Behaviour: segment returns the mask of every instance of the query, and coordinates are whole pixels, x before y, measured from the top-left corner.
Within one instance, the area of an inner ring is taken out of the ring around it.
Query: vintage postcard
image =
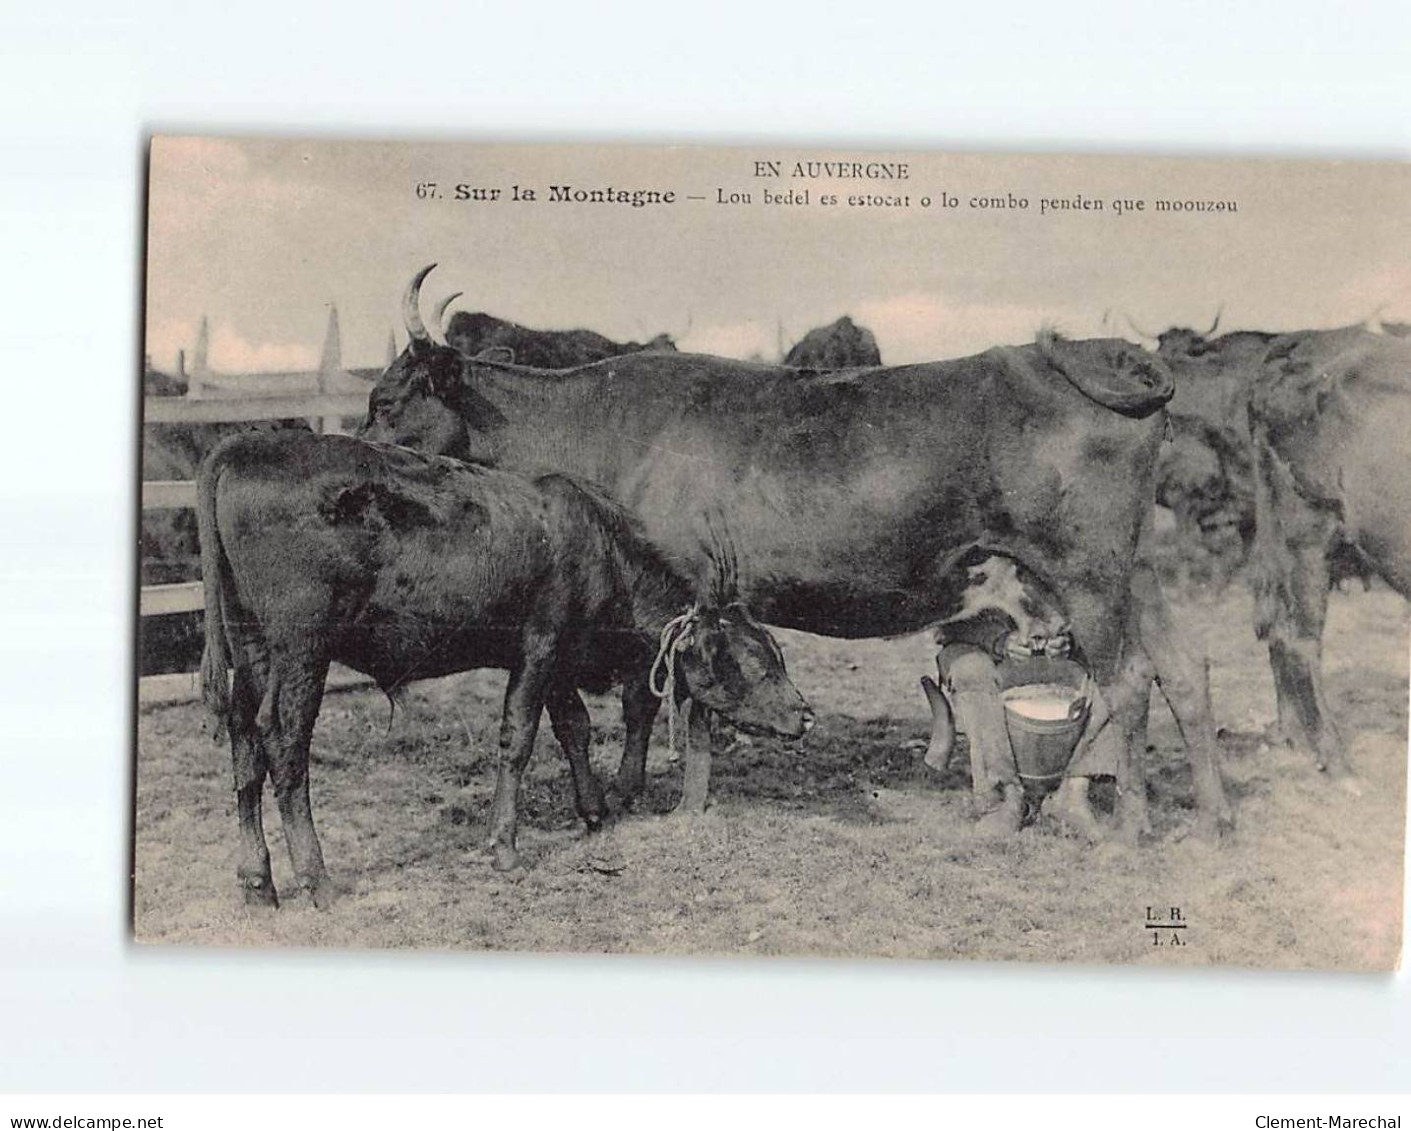
[[[999,960],[1381,971],[1397,967],[1402,943],[1411,535],[1411,168],[1393,164],[621,146],[535,146],[159,137],[150,144],[132,930],[140,943]]]

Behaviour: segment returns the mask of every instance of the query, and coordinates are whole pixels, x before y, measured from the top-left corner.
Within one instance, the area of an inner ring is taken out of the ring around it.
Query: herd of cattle
[[[955,360],[882,368],[873,336],[846,319],[806,337],[782,366],[678,352],[668,338],[623,347],[583,330],[548,336],[482,315],[456,314],[437,341],[419,312],[424,268],[403,299],[409,344],[375,383],[358,439],[293,432],[237,435],[219,443],[201,466],[198,515],[207,614],[203,685],[207,708],[231,739],[242,841],[239,875],[248,901],[277,901],[259,812],[265,777],[272,779],[298,884],[321,904],[329,888],[309,805],[309,743],[331,660],[367,673],[391,696],[409,681],[483,666],[509,670],[490,835],[496,867],[515,867],[515,800],[543,708],[569,761],[579,815],[593,828],[606,816],[605,796],[588,763],[588,716],[579,692],[621,684],[626,741],[615,790],[625,808],[642,794],[649,737],[662,699],[687,720],[683,810],[706,805],[713,718],[798,740],[812,721],[764,624],[853,639],[936,630],[954,703],[993,701],[1000,650],[1048,654],[1059,641],[1098,689],[1074,765],[1101,746],[1117,783],[1116,826],[1130,840],[1148,829],[1141,756],[1153,681],[1171,705],[1194,768],[1199,831],[1216,836],[1230,824],[1203,673],[1177,631],[1148,554],[1155,503],[1168,505],[1191,537],[1234,529],[1248,552],[1259,636],[1267,642],[1277,693],[1277,728],[1331,773],[1351,772],[1321,684],[1321,640],[1329,586],[1342,576],[1376,576],[1411,597],[1411,338],[1363,326],[1289,334],[1167,330],[1151,351],[1118,338],[1072,341],[1045,330],[1031,343]],[[1008,739],[978,707],[960,720],[970,739],[977,808],[1010,829],[1022,820]],[[1060,817],[1096,833],[1084,772],[1072,772],[1051,800]],[[949,712],[937,709],[932,745],[948,743]]]

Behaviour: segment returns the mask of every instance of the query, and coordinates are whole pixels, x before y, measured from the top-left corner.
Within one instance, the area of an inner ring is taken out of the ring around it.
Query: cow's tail
[[[221,468],[221,447],[217,447],[203,463],[198,475],[197,517],[205,611],[204,617],[205,641],[200,674],[203,700],[213,741],[219,742],[226,733],[230,712],[231,698],[228,673],[231,666],[229,642],[225,626],[225,613],[231,588],[228,562],[221,542],[217,518],[217,492]]]

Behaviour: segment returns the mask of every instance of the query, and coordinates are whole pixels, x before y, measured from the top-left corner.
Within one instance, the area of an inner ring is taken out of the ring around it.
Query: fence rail
[[[144,481],[142,485],[142,510],[195,508],[196,503],[196,485],[194,481]]]
[[[210,399],[190,399],[183,397],[144,397],[144,424],[207,424],[307,418],[318,422],[323,432],[336,431],[342,417],[361,417],[367,409],[367,392],[350,393],[302,393],[280,396],[262,394],[242,398],[226,395]],[[204,609],[203,582],[198,581],[142,586],[139,599],[139,616],[144,617],[196,612]],[[138,691],[139,703],[147,705],[187,702],[200,699],[199,672],[185,672],[140,677]],[[194,508],[197,502],[195,481],[150,481],[142,483],[142,511]],[[334,664],[325,685],[329,690],[369,686],[370,678]]]
[[[141,705],[156,705],[195,701],[201,699],[200,675],[198,671],[145,676],[139,681],[138,700]],[[326,690],[342,690],[369,686],[372,681],[362,674],[335,664],[331,666],[325,685]]]
[[[148,397],[144,399],[144,424],[193,424],[226,423],[305,418],[362,417],[366,412],[368,400],[367,393],[311,394],[289,396],[260,396],[241,399],[227,398],[192,400],[182,397]]]

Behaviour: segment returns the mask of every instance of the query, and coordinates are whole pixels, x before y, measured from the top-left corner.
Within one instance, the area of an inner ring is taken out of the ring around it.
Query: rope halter
[[[668,621],[661,631],[658,650],[650,670],[648,687],[654,696],[667,702],[669,739],[672,750],[676,749],[677,698],[675,692],[677,657],[694,642],[694,630],[700,618],[700,607],[694,604],[690,609]]]

